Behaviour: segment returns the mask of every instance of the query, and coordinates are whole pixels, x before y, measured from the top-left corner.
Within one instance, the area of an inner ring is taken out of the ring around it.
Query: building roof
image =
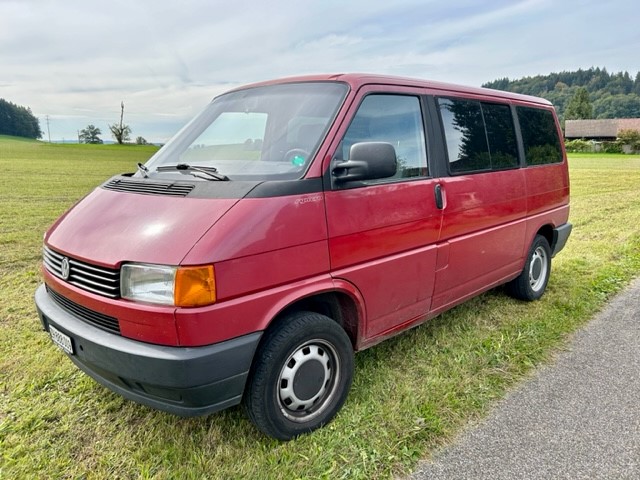
[[[616,139],[620,130],[635,130],[640,131],[640,118],[628,118],[624,119],[608,119],[586,120],[565,120],[565,138],[609,138]]]

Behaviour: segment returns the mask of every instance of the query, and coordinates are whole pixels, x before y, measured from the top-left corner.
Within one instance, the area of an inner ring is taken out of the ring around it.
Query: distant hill
[[[554,104],[560,117],[563,118],[566,106],[579,87],[585,87],[589,93],[590,101],[593,106],[593,118],[640,118],[640,71],[633,79],[627,71],[614,73],[608,73],[606,68],[592,68],[586,70],[568,71],[512,80],[508,78],[504,78],[485,83],[483,87],[520,93],[546,98]]]

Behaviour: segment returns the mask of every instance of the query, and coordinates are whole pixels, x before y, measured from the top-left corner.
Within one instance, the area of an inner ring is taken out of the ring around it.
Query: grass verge
[[[42,232],[68,207],[112,174],[135,170],[136,161],[144,161],[155,151],[153,147],[54,145],[0,137],[0,307],[0,478],[385,478],[406,473],[435,447],[449,441],[466,423],[485,414],[492,403],[539,364],[548,360],[606,301],[640,271],[640,156],[577,155],[570,156],[574,231],[565,250],[554,260],[548,292],[540,301],[528,304],[509,299],[497,288],[415,329],[357,355],[355,382],[344,409],[330,426],[286,444],[260,436],[237,407],[205,418],[181,419],[131,403],[103,388],[75,368],[40,330],[32,299],[38,281]]]

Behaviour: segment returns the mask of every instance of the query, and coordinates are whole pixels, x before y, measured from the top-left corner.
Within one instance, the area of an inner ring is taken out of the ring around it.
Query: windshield
[[[211,168],[232,180],[296,179],[302,176],[330,125],[347,91],[346,84],[329,82],[302,83],[274,85],[247,89],[229,93],[216,98],[209,106],[151,158],[146,164],[149,175],[165,175],[168,169],[157,167],[183,165],[192,167]],[[183,173],[191,172],[186,168],[179,168]]]

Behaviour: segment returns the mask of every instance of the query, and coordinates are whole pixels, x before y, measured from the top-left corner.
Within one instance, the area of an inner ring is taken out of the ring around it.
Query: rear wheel
[[[259,429],[268,435],[283,440],[287,440],[316,429],[331,421],[344,403],[352,382],[354,365],[352,344],[345,331],[334,321],[326,316],[310,312],[298,312],[282,320],[266,333],[257,353],[243,400],[248,416]]]
[[[549,277],[551,268],[551,254],[549,244],[545,237],[541,235],[536,235],[529,251],[525,265],[520,275],[506,285],[507,293],[513,297],[522,300],[530,301],[539,299],[545,292]]]

